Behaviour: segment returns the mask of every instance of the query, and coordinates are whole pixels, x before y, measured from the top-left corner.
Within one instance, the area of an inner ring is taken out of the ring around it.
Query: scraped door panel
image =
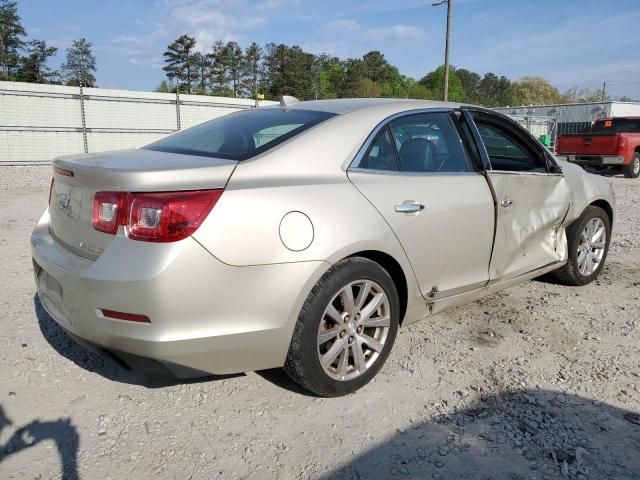
[[[494,227],[494,207],[490,190],[484,176],[474,173],[451,175],[392,175],[358,172],[349,172],[349,178],[382,215],[394,231],[408,256],[417,278],[422,293],[429,299],[435,299],[467,291],[485,284],[489,280],[488,271]],[[396,207],[404,202],[424,205],[424,210],[417,213],[404,213],[396,211]]]
[[[490,268],[491,280],[505,280],[558,261],[566,260],[566,235],[561,225],[568,211],[569,205],[569,189],[563,176],[556,175],[489,172],[488,177],[495,191],[497,202],[497,225],[495,243]]]

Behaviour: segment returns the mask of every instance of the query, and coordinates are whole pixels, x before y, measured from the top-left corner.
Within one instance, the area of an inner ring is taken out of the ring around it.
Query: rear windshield
[[[263,152],[315,125],[335,115],[331,113],[298,109],[288,110],[277,108],[264,108],[242,111],[214,119],[179,132],[143,147],[143,149],[172,153],[214,157],[235,160],[245,160]]]
[[[640,133],[640,119],[616,118],[612,119],[606,119],[597,121],[593,127],[592,132],[597,133]]]

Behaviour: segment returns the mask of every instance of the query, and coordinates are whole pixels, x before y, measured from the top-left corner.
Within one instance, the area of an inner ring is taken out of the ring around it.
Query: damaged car
[[[567,285],[584,285],[594,280],[605,265],[614,219],[614,197],[608,181],[556,158],[524,129],[504,115],[486,109],[450,103],[387,99],[353,99],[300,102],[285,97],[280,105],[238,112],[186,129],[138,149],[62,157],[55,160],[49,205],[30,237],[39,299],[52,318],[77,341],[134,368],[153,368],[180,377],[208,374],[224,374],[283,367],[293,380],[317,395],[336,396],[351,393],[368,383],[385,364],[400,328],[438,313],[543,275]]]

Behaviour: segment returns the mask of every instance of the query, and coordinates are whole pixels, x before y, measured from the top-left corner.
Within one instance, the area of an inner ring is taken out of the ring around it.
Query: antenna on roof
[[[301,101],[296,98],[292,96],[284,95],[280,97],[280,106],[284,108],[288,107],[300,102]]]

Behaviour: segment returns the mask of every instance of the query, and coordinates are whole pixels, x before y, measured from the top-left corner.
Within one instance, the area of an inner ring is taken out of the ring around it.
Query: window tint
[[[640,119],[619,118],[599,120],[593,126],[592,132],[597,133],[640,133]]]
[[[236,160],[245,160],[265,151],[315,125],[333,116],[332,113],[294,109],[288,110],[277,108],[265,108],[242,111],[214,119],[179,132],[143,147],[144,149],[164,152],[215,157]]]
[[[465,154],[459,137],[449,113],[426,113],[406,116],[391,121],[389,125],[398,153],[402,170],[408,172],[463,172],[468,170]]]
[[[495,125],[476,120],[476,124],[480,135],[486,148],[491,163],[492,169],[506,171],[525,171],[546,172],[546,167],[543,160],[536,155],[527,145],[505,129]]]
[[[384,127],[378,134],[368,149],[366,154],[360,163],[358,167],[379,170],[398,171],[399,167],[395,148],[392,141],[388,128]]]

